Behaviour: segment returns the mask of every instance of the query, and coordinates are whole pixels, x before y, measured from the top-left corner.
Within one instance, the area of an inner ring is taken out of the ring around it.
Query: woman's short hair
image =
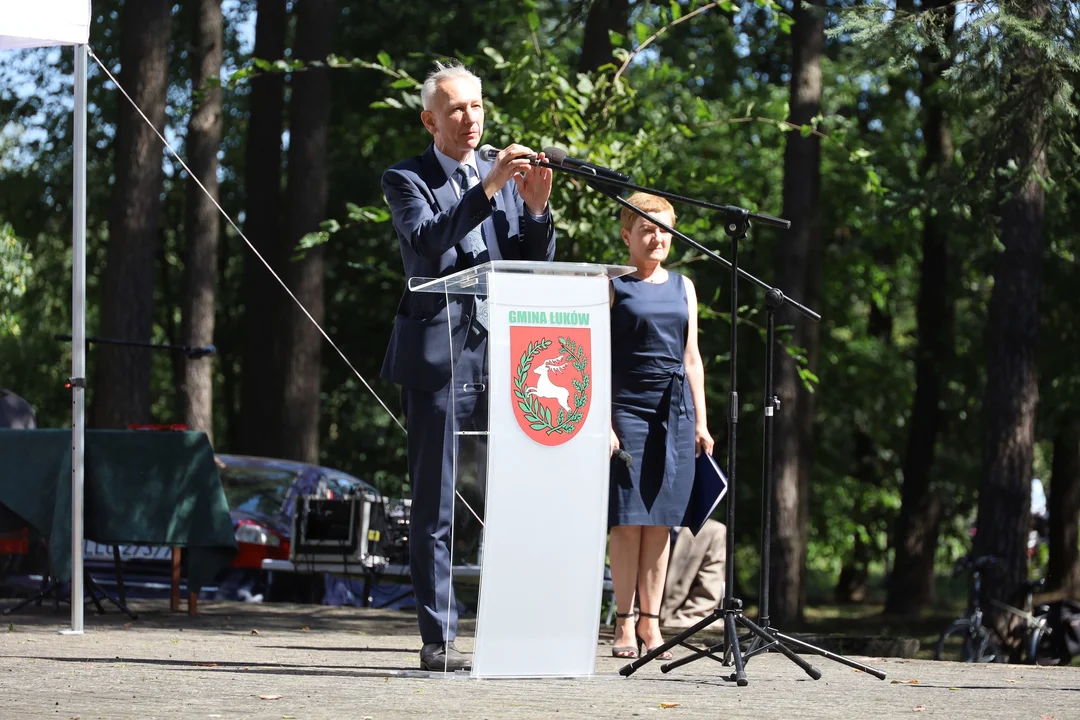
[[[636,192],[626,199],[628,203],[641,210],[653,215],[664,212],[671,212],[672,227],[676,218],[675,210],[669,201],[661,197],[642,192]],[[624,206],[620,215],[621,228],[626,231],[630,231],[634,223],[640,216]]]
[[[421,97],[424,110],[431,110],[438,86],[443,81],[455,78],[466,77],[475,82],[478,89],[482,92],[482,84],[479,78],[458,61],[454,60],[449,60],[445,62],[436,61],[433,70],[429,73],[422,86]]]

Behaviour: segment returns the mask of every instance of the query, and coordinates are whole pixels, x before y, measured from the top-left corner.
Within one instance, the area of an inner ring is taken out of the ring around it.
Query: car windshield
[[[275,515],[280,512],[289,490],[300,473],[275,467],[228,464],[219,468],[223,487],[230,509],[267,515]]]

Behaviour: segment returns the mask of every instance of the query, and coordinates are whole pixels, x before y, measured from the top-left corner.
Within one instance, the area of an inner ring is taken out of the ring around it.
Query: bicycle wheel
[[[1033,629],[1029,637],[1027,650],[1029,662],[1042,666],[1053,666],[1069,664],[1070,658],[1063,654],[1059,644],[1053,634],[1053,628],[1044,622],[1041,626]],[[1037,616],[1036,620],[1042,620],[1046,616]]]
[[[971,663],[988,663],[1002,660],[1002,655],[1000,649],[985,627],[974,625],[970,619],[963,618],[955,621],[946,628],[939,638],[935,652],[935,660],[948,660]]]

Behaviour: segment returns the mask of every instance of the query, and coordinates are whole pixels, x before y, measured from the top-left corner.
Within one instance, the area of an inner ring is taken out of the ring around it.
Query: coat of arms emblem
[[[547,446],[555,446],[567,442],[580,430],[588,414],[592,393],[589,362],[591,351],[591,334],[588,328],[510,325],[512,400],[515,416],[522,430],[534,441]]]

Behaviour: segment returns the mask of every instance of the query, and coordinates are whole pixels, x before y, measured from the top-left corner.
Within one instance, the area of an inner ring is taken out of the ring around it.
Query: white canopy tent
[[[86,203],[87,55],[92,0],[0,0],[0,50],[65,45],[74,45],[75,58],[73,147],[74,151],[72,327],[72,426],[71,609],[71,627],[63,633],[83,634],[83,509],[86,345],[85,340]]]

